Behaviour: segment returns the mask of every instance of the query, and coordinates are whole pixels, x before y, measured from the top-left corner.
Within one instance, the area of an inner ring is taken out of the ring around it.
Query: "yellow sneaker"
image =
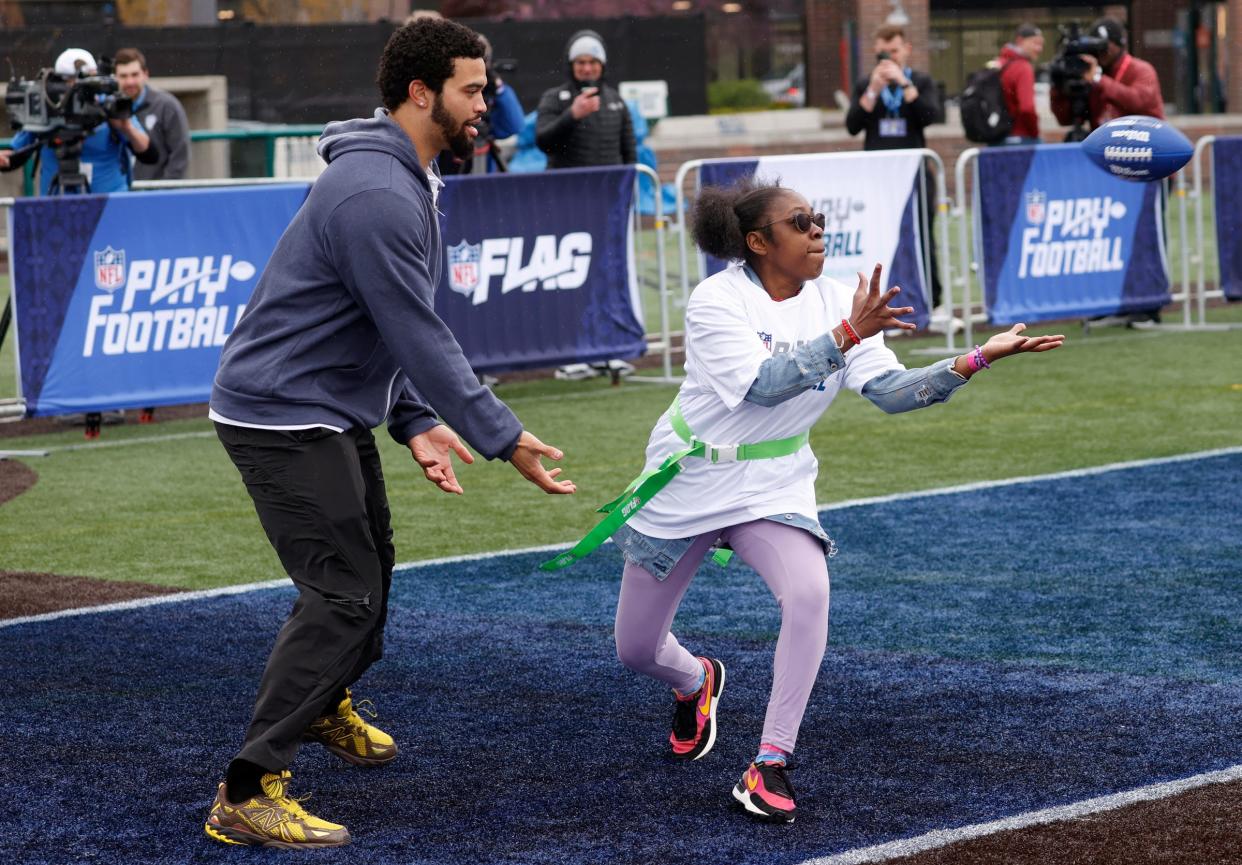
[[[363,720],[352,702],[351,693],[347,688],[345,697],[337,707],[335,714],[324,716],[313,722],[304,735],[304,739],[321,743],[333,753],[350,763],[363,766],[379,766],[396,758],[398,749],[391,736]],[[376,714],[369,700],[363,700],[357,706],[374,718]]]
[[[229,844],[295,849],[345,846],[352,840],[346,827],[309,815],[298,801],[286,795],[291,773],[285,770],[278,774],[272,773],[264,774],[261,779],[263,795],[253,797],[241,804],[232,804],[227,800],[225,784],[221,783],[204,827],[207,835],[218,841]]]

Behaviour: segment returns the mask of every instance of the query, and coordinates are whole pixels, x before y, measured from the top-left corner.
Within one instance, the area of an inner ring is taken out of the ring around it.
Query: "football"
[[[1174,173],[1185,165],[1193,155],[1193,145],[1186,136],[1165,121],[1147,116],[1131,115],[1108,121],[1093,131],[1083,142],[1084,153],[1100,168],[1121,179],[1142,182],[1162,179]]]

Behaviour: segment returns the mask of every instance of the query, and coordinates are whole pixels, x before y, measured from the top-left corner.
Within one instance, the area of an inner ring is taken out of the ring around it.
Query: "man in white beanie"
[[[599,34],[588,29],[574,34],[567,43],[566,54],[570,79],[564,84],[546,91],[539,102],[536,126],[536,144],[547,154],[549,169],[630,164],[637,162],[636,146],[631,117],[618,91],[604,80],[607,61],[606,49]]]
[[[159,153],[140,123],[129,111],[112,112],[105,121],[86,131],[79,158],[80,173],[85,180],[85,188],[73,185],[77,180],[61,176],[61,167],[55,150],[50,146],[34,147],[39,138],[27,130],[20,130],[12,141],[12,150],[0,150],[0,171],[19,167],[34,152],[39,151],[40,169],[40,194],[47,195],[63,192],[113,193],[127,191],[132,177],[131,154],[141,163],[158,161]],[[67,80],[96,75],[98,67],[93,56],[85,49],[71,48],[61,53],[55,61],[53,71]],[[15,151],[22,155],[13,156]]]

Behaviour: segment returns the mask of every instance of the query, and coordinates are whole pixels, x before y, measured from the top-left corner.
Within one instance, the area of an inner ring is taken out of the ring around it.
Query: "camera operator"
[[[1067,126],[1086,120],[1092,129],[1113,118],[1129,115],[1144,115],[1160,118],[1164,116],[1160,84],[1155,69],[1151,64],[1128,53],[1126,31],[1118,21],[1107,17],[1095,21],[1084,40],[1071,40],[1070,46],[1077,41],[1085,42],[1095,53],[1080,53],[1076,58],[1081,64],[1081,79],[1089,89],[1086,106],[1086,117],[1075,117],[1071,87],[1053,86],[1050,99],[1052,111],[1060,123]]]
[[[40,194],[47,195],[60,191],[106,193],[127,191],[131,178],[131,152],[141,163],[155,162],[160,154],[138,121],[133,117],[130,100],[115,100],[113,111],[93,129],[84,131],[80,156],[81,170],[89,182],[86,189],[62,189],[60,185],[60,163],[51,141],[45,141],[39,150],[40,168]],[[97,75],[98,67],[93,56],[83,49],[72,48],[62,52],[55,62],[54,73],[71,83],[75,78]],[[11,155],[36,143],[40,138],[24,128],[13,139],[13,150],[0,150],[0,171],[19,167],[28,157]]]

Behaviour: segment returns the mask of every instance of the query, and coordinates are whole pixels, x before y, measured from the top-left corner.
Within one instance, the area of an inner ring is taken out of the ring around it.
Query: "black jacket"
[[[573,118],[570,107],[580,88],[580,84],[572,79],[561,86],[547,90],[542,96],[537,111],[536,144],[548,155],[548,168],[563,168],[636,163],[636,146],[631,116],[618,91],[606,82],[599,82],[601,106],[598,111],[579,120]]]
[[[846,127],[851,136],[865,130],[864,150],[876,150],[926,147],[924,128],[931,124],[943,122],[943,110],[939,90],[928,74],[911,69],[910,79],[918,91],[918,98],[908,104],[903,102],[897,114],[906,120],[906,136],[880,136],[880,120],[889,116],[882,99],[878,97],[873,112],[867,112],[861,107],[860,101],[869,84],[869,76],[859,80],[855,87],[852,101],[846,116]]]

